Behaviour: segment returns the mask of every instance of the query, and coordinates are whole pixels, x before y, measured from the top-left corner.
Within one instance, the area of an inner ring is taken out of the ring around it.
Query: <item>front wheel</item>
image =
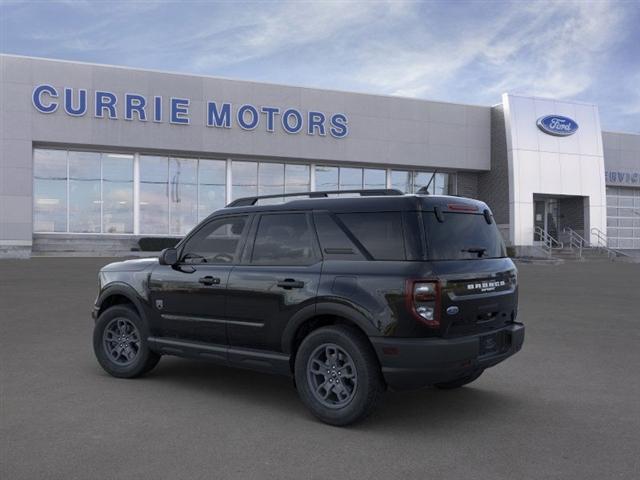
[[[126,305],[115,305],[105,310],[99,317],[94,327],[93,340],[94,351],[97,359],[102,368],[112,376],[122,378],[134,378],[142,375],[154,368],[160,359],[160,355],[150,350],[147,340],[148,334],[146,326],[138,314],[133,308]]]
[[[380,370],[375,354],[365,338],[358,332],[346,326],[339,325],[320,328],[310,333],[303,341],[297,353],[295,363],[295,379],[299,394],[303,402],[315,416],[326,423],[339,426],[347,425],[365,418],[374,408],[383,390],[383,383]]]

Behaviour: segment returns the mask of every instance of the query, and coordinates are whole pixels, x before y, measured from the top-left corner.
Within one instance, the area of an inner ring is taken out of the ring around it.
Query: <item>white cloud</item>
[[[476,73],[487,72],[489,83],[478,87],[484,96],[497,100],[503,91],[515,91],[537,95],[563,98],[576,96],[588,89],[594,80],[593,71],[599,60],[599,56],[616,38],[616,26],[622,18],[622,12],[607,2],[575,4],[535,2],[523,9],[520,3],[507,8],[488,25],[481,22],[470,25],[460,31],[453,29],[448,37],[438,42],[433,42],[428,30],[435,25],[423,25],[418,45],[408,47],[400,42],[386,43],[381,50],[380,45],[370,46],[368,52],[361,52],[361,57],[370,57],[357,72],[358,79],[372,88],[394,94],[408,96],[421,96],[445,93],[451,83],[460,84],[465,68],[473,66]]]
[[[193,66],[199,70],[211,69],[256,59],[260,59],[276,53],[289,52],[295,57],[297,47],[316,44],[321,49],[322,45],[342,41],[343,37],[336,34],[369,25],[384,17],[396,17],[402,15],[408,5],[404,0],[389,1],[384,2],[344,2],[336,1],[283,3],[276,9],[253,8],[240,12],[233,12],[234,31],[227,36],[215,35],[220,41],[205,48],[194,57]],[[222,22],[214,22],[211,26],[211,31],[218,31],[220,23],[227,23],[225,18]],[[207,36],[206,32],[199,36]]]

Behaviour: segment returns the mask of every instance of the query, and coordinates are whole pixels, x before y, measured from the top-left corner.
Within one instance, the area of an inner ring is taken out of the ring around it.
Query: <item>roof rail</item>
[[[404,193],[397,189],[356,189],[354,190],[339,190],[323,191],[303,192],[280,194],[265,195],[239,198],[229,203],[226,207],[252,206],[262,199],[267,199],[289,197],[291,197],[327,198],[329,194],[358,194],[361,196],[391,196],[404,195]]]

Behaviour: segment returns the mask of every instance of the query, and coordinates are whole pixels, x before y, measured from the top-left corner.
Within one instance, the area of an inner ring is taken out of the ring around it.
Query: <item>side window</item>
[[[293,213],[291,214],[266,214],[261,216],[257,230],[252,254],[251,263],[259,265],[307,265],[312,264],[315,258],[312,233],[306,213]]]
[[[235,216],[213,220],[203,227],[192,237],[188,241],[182,251],[182,261],[185,263],[200,264],[198,263],[219,264],[233,263],[237,259],[240,240],[247,226],[248,216]]]
[[[344,231],[338,225],[334,220],[329,213],[322,212],[314,213],[314,219],[323,255],[326,260],[366,260],[359,248],[352,242]]]
[[[374,213],[359,213],[337,214],[338,218],[371,255],[376,260],[405,260],[406,256],[401,212],[376,212]]]

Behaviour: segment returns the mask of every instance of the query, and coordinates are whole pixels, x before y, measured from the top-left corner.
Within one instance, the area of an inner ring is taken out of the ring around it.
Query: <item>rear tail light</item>
[[[440,287],[438,282],[430,281],[409,281],[407,285],[407,306],[417,320],[430,327],[435,328],[440,327]]]

